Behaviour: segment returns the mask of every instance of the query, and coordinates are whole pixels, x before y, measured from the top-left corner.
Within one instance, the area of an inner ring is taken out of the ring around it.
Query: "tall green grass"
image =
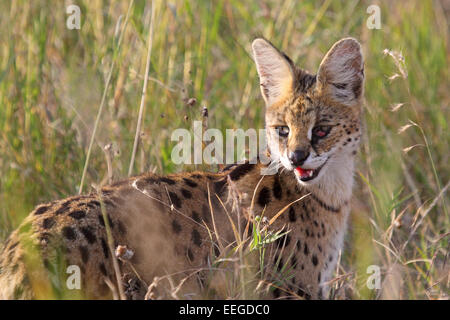
[[[250,43],[255,36],[263,35],[290,55],[299,66],[314,72],[328,48],[343,36],[357,37],[363,45],[366,68],[365,105],[366,137],[359,157],[352,217],[344,253],[333,285],[335,298],[383,298],[424,299],[449,298],[449,220],[447,187],[449,182],[449,78],[448,9],[439,1],[377,2],[381,8],[381,30],[366,28],[367,8],[372,1],[154,1],[155,15],[151,62],[143,116],[142,131],[132,173],[150,170],[162,173],[194,169],[194,166],[176,166],[169,160],[173,144],[169,137],[175,128],[191,128],[193,120],[202,120],[202,107],[209,109],[208,126],[219,128],[262,128],[264,109],[255,68],[250,56]],[[93,185],[108,181],[107,157],[111,158],[113,178],[127,177],[137,123],[146,63],[151,6],[149,1],[134,1],[128,23],[124,24],[129,3],[122,1],[76,1],[82,12],[81,30],[67,30],[64,1],[22,1],[0,2],[0,174],[0,239],[4,239],[38,203],[75,194],[78,190],[90,140],[103,91],[106,98],[87,170],[84,189],[87,193]],[[366,285],[368,265],[381,266],[383,281],[381,290],[369,290]],[[105,92],[105,84],[113,62],[110,84]],[[197,99],[194,105],[186,103],[191,98]],[[215,170],[201,165],[198,169]]]

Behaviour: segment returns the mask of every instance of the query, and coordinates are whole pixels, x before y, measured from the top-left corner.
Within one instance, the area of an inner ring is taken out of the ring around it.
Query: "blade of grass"
[[[149,73],[153,40],[153,29],[155,17],[155,1],[153,1],[151,5],[151,19],[149,27],[148,41],[148,45],[146,63],[145,73],[140,105],[138,119],[134,141],[128,173],[128,176],[131,176],[132,173],[137,149],[142,125],[142,120],[146,94],[149,77]]]
[[[119,39],[118,43],[116,47],[108,74],[106,79],[105,86],[100,105],[95,122],[93,131],[91,137],[85,162],[81,179],[79,187],[78,194],[82,193],[85,178],[90,158],[92,149],[96,134],[100,119],[103,112],[107,94],[116,60],[117,54],[119,52],[123,36],[128,22],[129,14],[133,5],[134,1],[135,0],[131,0],[127,12],[125,21]]]

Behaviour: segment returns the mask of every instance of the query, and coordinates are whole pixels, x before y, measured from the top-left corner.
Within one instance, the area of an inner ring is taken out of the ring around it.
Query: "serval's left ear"
[[[317,77],[318,90],[323,94],[335,101],[350,106],[356,105],[360,103],[363,95],[364,77],[364,62],[361,47],[358,41],[352,38],[346,38],[335,43],[325,56],[320,65]]]

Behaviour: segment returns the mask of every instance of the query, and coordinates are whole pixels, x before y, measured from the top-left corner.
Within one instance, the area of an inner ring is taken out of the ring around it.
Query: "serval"
[[[264,101],[269,164],[259,160],[230,165],[218,173],[202,172],[187,172],[163,176],[147,173],[105,186],[94,192],[38,205],[5,243],[0,258],[0,299],[25,299],[42,298],[45,291],[59,292],[58,286],[68,275],[62,266],[76,266],[80,269],[82,298],[101,299],[122,293],[130,299],[143,299],[148,289],[152,298],[172,298],[176,297],[193,299],[202,298],[211,262],[236,242],[236,225],[246,230],[255,225],[255,216],[265,216],[269,230],[288,230],[281,237],[267,244],[264,264],[270,272],[268,281],[277,284],[266,289],[266,297],[319,299],[328,297],[327,282],[331,279],[343,242],[352,191],[355,158],[362,133],[362,106],[364,79],[364,66],[360,43],[351,37],[336,42],[322,60],[316,75],[295,66],[289,57],[277,49],[267,40],[259,38],[251,43]],[[279,277],[280,269],[289,270],[289,277]],[[266,174],[268,167],[275,168],[273,174]],[[229,202],[230,194],[238,200]]]

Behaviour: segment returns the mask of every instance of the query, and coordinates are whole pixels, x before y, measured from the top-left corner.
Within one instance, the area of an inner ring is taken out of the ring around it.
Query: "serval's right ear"
[[[286,97],[293,92],[294,82],[294,74],[292,65],[288,58],[279,51],[271,44],[267,41],[261,38],[259,38],[254,40],[252,44],[253,54],[260,80],[261,92],[267,106],[270,106]]]

